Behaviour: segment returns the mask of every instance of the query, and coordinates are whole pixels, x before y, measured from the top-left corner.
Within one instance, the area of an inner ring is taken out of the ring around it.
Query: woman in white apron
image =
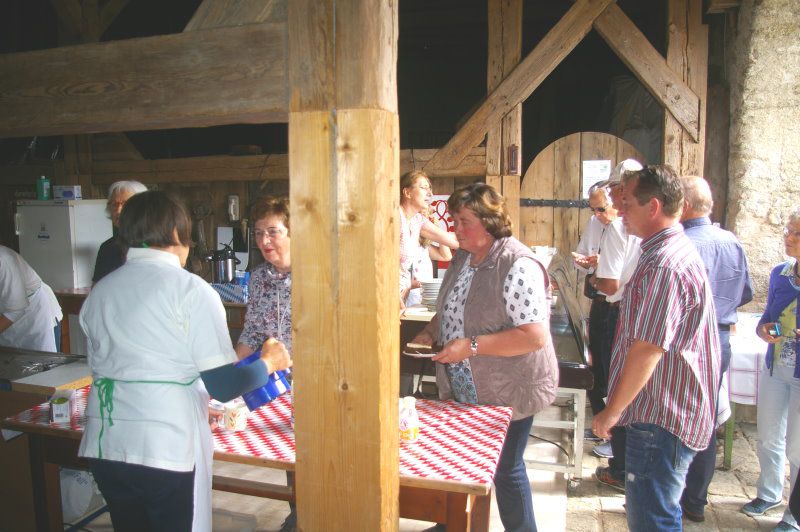
[[[115,530],[211,530],[211,489],[213,446],[208,421],[208,393],[223,402],[264,384],[269,372],[284,369],[291,364],[284,345],[271,339],[263,344],[261,361],[239,368],[233,366],[237,359],[228,333],[224,309],[217,293],[205,281],[183,269],[189,250],[191,222],[184,204],[164,192],[150,191],[133,196],[125,205],[120,220],[120,237],[127,247],[127,262],[95,286],[81,309],[80,322],[88,340],[88,361],[94,380],[87,406],[86,426],[78,455],[89,458],[90,467],[106,500]]]

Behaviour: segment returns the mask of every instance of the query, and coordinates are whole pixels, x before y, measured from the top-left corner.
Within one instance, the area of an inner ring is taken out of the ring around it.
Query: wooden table
[[[420,438],[417,443],[400,445],[400,517],[444,523],[448,530],[488,530],[492,481],[511,416],[511,408],[419,400]],[[45,403],[4,420],[1,426],[29,433],[30,457],[38,530],[62,530],[59,479],[59,466],[87,469],[87,464],[76,455],[85,421],[83,414],[89,387],[78,391],[78,412],[67,425],[48,423],[49,405]],[[293,471],[295,459],[294,435],[292,427],[290,397],[284,396],[249,414],[245,431],[231,432],[220,429],[214,431],[214,459]],[[213,489],[291,501],[294,495],[290,487],[214,475]]]

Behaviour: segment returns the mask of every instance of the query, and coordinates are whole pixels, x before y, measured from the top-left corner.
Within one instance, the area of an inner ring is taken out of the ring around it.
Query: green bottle
[[[41,176],[37,181],[36,185],[37,191],[37,200],[51,200],[50,189],[50,183],[49,179],[45,176]]]

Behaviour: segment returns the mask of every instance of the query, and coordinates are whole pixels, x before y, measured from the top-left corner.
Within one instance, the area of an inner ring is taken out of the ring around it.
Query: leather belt
[[[717,324],[717,327],[719,331],[730,331],[731,327],[731,325],[729,324]]]

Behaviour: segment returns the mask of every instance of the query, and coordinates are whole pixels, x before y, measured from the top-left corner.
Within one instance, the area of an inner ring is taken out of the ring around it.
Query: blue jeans
[[[785,459],[789,458],[790,472],[790,490],[794,487],[800,466],[800,416],[796,415],[800,407],[800,379],[794,378],[793,374],[794,368],[775,365],[770,376],[770,369],[763,366],[759,378],[757,420],[758,440],[756,451],[760,467],[760,472],[757,488],[757,497],[770,502],[782,501],[783,496],[783,488],[785,481]],[[795,526],[796,521],[787,507],[781,519]]]
[[[509,427],[503,447],[494,480],[498,509],[505,530],[515,532],[536,532],[536,527],[532,502],[532,494],[523,457],[533,421],[533,415],[516,421],[512,421]]]
[[[632,532],[675,531],[682,531],[680,499],[688,469],[696,452],[687,447],[674,435],[657,425],[645,423],[634,423],[627,426],[626,435],[626,506],[628,527]]]

